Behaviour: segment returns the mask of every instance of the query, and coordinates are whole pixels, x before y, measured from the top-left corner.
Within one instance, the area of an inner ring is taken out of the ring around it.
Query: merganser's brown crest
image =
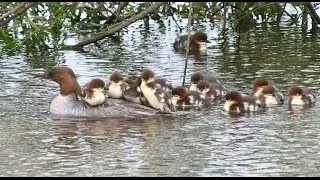
[[[191,78],[191,82],[195,83],[195,84],[199,82],[199,81],[204,79],[204,75],[202,73],[198,72],[197,72],[193,74],[192,74]]]
[[[202,91],[203,90],[209,88],[210,88],[211,85],[208,81],[204,80],[200,80],[197,84],[197,88]]]
[[[143,80],[147,82],[149,79],[154,78],[155,78],[155,75],[153,71],[148,69],[145,69],[141,74],[141,80]]]
[[[118,82],[124,80],[124,79],[123,75],[119,72],[118,71],[114,71],[110,76],[110,81],[113,81],[117,83]]]
[[[77,96],[80,96],[81,92],[81,88],[79,84],[76,79],[76,77],[74,73],[70,68],[66,67],[58,66],[60,67],[55,67],[48,73],[47,74],[45,78],[51,79],[56,82],[60,85],[60,92],[62,96],[68,95],[74,93],[76,93]]]
[[[262,93],[265,94],[272,94],[276,93],[276,90],[274,86],[272,85],[267,85],[263,88]]]
[[[243,99],[243,96],[240,92],[236,91],[231,91],[227,93],[225,97],[226,101],[232,101],[237,102],[238,105]]]
[[[255,90],[259,87],[265,86],[269,84],[269,80],[267,78],[261,77],[260,78],[256,78],[252,83],[252,86],[254,87],[251,87]]]
[[[291,96],[298,95],[302,95],[303,93],[303,89],[301,87],[295,86],[293,87],[291,87],[288,92],[288,95]]]
[[[198,42],[207,42],[207,37],[206,33],[202,32],[196,32],[195,34],[191,36],[191,42],[197,43]]]
[[[182,100],[186,98],[187,92],[186,88],[184,87],[176,87],[178,88],[174,88],[172,91],[172,95],[175,96],[179,96],[179,100]]]
[[[90,92],[91,91],[95,88],[104,88],[105,84],[105,82],[103,80],[99,79],[92,79],[87,88]]]

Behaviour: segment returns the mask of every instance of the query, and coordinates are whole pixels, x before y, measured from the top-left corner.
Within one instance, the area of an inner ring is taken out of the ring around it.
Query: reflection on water
[[[0,141],[1,145],[0,170],[1,176],[319,176],[319,138],[320,118],[318,113],[319,103],[311,108],[288,111],[287,104],[270,108],[265,112],[257,113],[239,117],[233,117],[224,112],[221,104],[199,112],[173,118],[153,118],[141,120],[119,120],[111,119],[98,121],[81,119],[53,119],[48,113],[49,103],[58,92],[58,84],[46,80],[33,78],[29,73],[42,72],[59,63],[73,69],[82,85],[92,78],[107,78],[113,70],[118,69],[126,75],[137,75],[145,67],[153,69],[159,77],[167,77],[176,87],[182,83],[185,58],[183,54],[175,53],[172,48],[172,44],[178,33],[174,24],[159,27],[154,23],[150,23],[150,29],[144,29],[141,23],[135,23],[128,28],[119,41],[107,39],[102,43],[104,50],[100,51],[93,46],[89,46],[84,53],[72,51],[50,52],[46,54],[33,54],[1,55],[0,66],[0,80],[2,85],[0,89]],[[192,55],[188,58],[187,81],[188,83],[193,72],[200,71],[219,77],[230,90],[250,91],[250,83],[257,76],[271,77],[285,96],[291,84],[303,84],[310,87],[318,95],[320,86],[319,39],[308,33],[302,34],[299,27],[279,27],[262,24],[244,34],[228,34],[225,44],[219,34],[221,28],[219,24],[213,28],[209,23],[199,27],[196,23],[195,26],[206,31],[211,42],[206,56],[196,57]],[[71,44],[75,40],[70,38],[67,44]]]

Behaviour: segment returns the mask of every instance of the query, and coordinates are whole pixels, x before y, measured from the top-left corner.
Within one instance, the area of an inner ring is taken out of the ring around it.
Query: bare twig
[[[81,42],[75,45],[71,46],[72,49],[77,49],[81,48],[86,45],[90,44],[103,39],[114,34],[122,29],[139,20],[144,18],[155,11],[156,10],[166,3],[167,2],[159,2],[155,3],[135,16],[127,20],[116,24],[111,26],[107,31],[96,35],[93,35],[92,38],[89,39]]]
[[[310,12],[310,14],[312,18],[313,22],[318,23],[316,24],[320,24],[320,18],[316,11],[315,10],[312,4],[310,3],[312,2],[305,2],[305,6],[307,7]]]
[[[189,48],[190,42],[190,36],[192,20],[192,2],[188,2],[190,3],[189,6],[188,22],[188,32],[187,45],[186,56],[185,63],[184,74],[183,79],[182,86],[184,86],[185,82],[186,73],[188,61]]]
[[[6,20],[4,19],[8,17],[13,13],[17,11],[17,10],[22,8],[25,7],[26,4],[29,4],[27,3],[20,3],[20,4],[11,10],[6,13],[0,17],[0,22],[4,20]]]
[[[120,2],[117,9],[116,13],[116,17],[114,21],[115,22],[117,22],[119,18],[120,12],[130,3],[128,2]]]
[[[13,19],[18,16],[24,12],[32,6],[36,4],[36,2],[32,2],[30,3],[22,3],[18,6],[13,9],[7,13],[0,17],[0,26],[3,26],[8,23]],[[12,13],[13,15],[10,17],[9,17]]]

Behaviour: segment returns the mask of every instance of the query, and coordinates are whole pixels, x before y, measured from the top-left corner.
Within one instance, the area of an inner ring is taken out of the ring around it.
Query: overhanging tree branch
[[[36,4],[35,2],[27,3],[24,2],[24,3],[19,4],[19,5],[11,10],[0,17],[0,26],[3,26],[10,22],[10,21],[19,15],[24,12],[28,9],[35,4]]]
[[[152,5],[138,14],[124,21],[111,26],[107,31],[96,35],[93,35],[92,38],[89,39],[81,42],[75,45],[71,46],[72,49],[80,49],[84,46],[95,42],[103,39],[106,37],[110,36],[124,28],[137,21],[146,17],[150,14],[159,9],[162,5],[166,4],[166,2],[157,2]]]

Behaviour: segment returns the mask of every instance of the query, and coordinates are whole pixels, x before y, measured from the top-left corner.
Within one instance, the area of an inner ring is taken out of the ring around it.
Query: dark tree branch
[[[10,21],[24,12],[32,6],[36,4],[36,2],[32,2],[30,3],[22,3],[8,12],[2,16],[0,18],[0,26],[3,26],[10,22]]]
[[[310,12],[310,14],[312,18],[313,22],[318,23],[316,24],[320,24],[320,18],[318,14],[316,12],[312,4],[310,3],[312,2],[305,2],[305,6],[307,7]]]
[[[167,2],[158,2],[156,3],[155,3],[146,9],[142,11],[142,12],[127,20],[116,24],[111,26],[107,31],[96,35],[93,35],[92,38],[89,39],[81,42],[75,45],[71,46],[72,49],[79,49],[86,45],[90,44],[103,39],[114,34],[124,28],[137,21],[146,17],[150,14],[157,10],[163,5]]]

